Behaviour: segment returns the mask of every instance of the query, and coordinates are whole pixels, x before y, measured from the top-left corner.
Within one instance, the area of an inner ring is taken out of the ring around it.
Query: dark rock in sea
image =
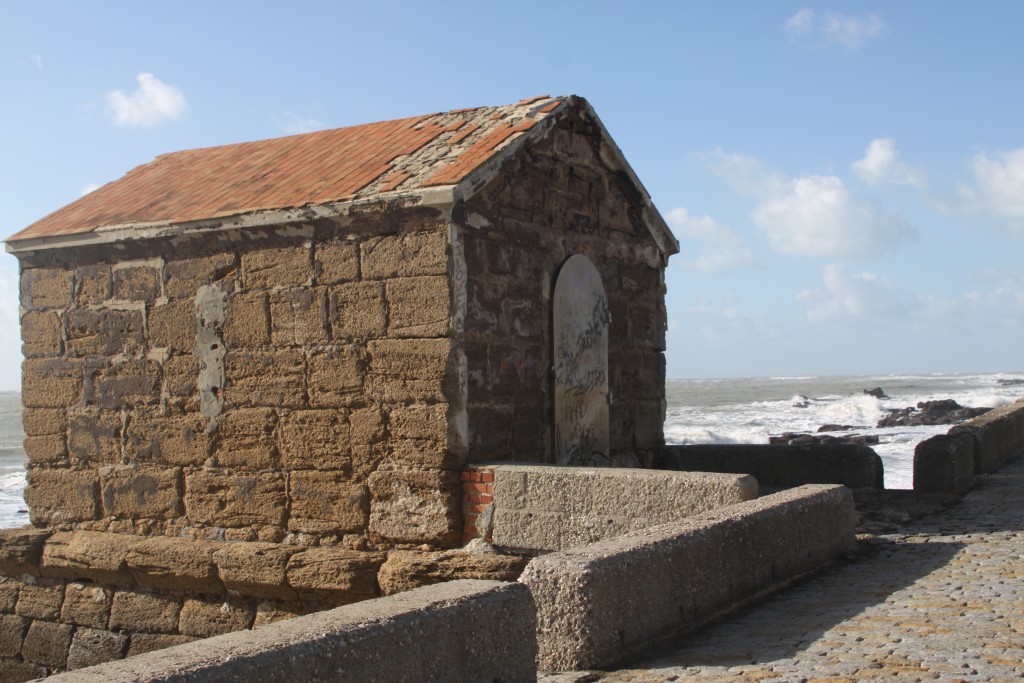
[[[819,427],[817,431],[820,433],[825,432],[851,431],[859,428],[859,427],[848,425],[830,424],[826,424]]]
[[[895,409],[877,423],[878,428],[890,427],[947,425],[960,423],[988,412],[991,408],[969,408],[961,406],[955,401],[951,399],[919,402],[916,408],[911,407],[900,409]]]
[[[1003,379],[1001,378],[996,380],[999,385],[1004,386],[1015,386],[1024,385],[1024,379]]]
[[[877,387],[869,390],[867,389],[862,390],[864,394],[872,396],[879,399],[887,399],[889,398],[881,387]]]
[[[829,434],[815,434],[792,432],[787,432],[780,435],[769,437],[769,444],[789,445],[793,446],[804,445],[836,445],[841,444],[874,445],[880,442],[877,435],[860,435],[854,434],[837,437]]]

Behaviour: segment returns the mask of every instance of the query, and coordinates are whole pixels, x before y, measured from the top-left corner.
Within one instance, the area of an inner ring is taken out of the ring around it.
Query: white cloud
[[[737,192],[758,198],[759,203],[753,213],[753,220],[767,236],[773,249],[793,256],[838,259],[858,259],[876,256],[915,236],[915,232],[903,219],[886,213],[874,206],[853,196],[840,178],[834,176],[804,175],[789,179],[776,172],[769,172],[754,158],[736,154],[728,155],[718,152],[719,161],[712,165],[712,170],[725,179]]]
[[[837,47],[847,52],[853,52],[859,49],[869,40],[879,35],[888,26],[878,15],[870,14],[863,17],[850,16],[832,12],[820,16],[811,9],[805,8],[800,10],[787,20],[785,26],[787,34],[791,40],[819,47]]]
[[[893,184],[914,186],[922,189],[926,183],[924,173],[903,163],[899,158],[899,154],[896,149],[894,140],[890,138],[879,138],[871,141],[868,146],[862,159],[853,162],[852,168],[861,180],[870,185]]]
[[[675,208],[665,216],[676,234],[684,239],[688,238],[700,243],[696,256],[683,261],[683,266],[688,269],[708,273],[721,273],[749,267],[754,261],[753,252],[740,236],[728,227],[719,223],[709,216],[693,216],[684,208]],[[683,251],[685,255],[687,250],[684,246]]]
[[[964,208],[968,211],[988,214],[1007,221],[1012,229],[1024,239],[1024,147],[1006,152],[997,152],[990,155],[982,153],[975,156],[973,164],[975,187],[962,188],[961,192],[964,202]]]
[[[151,73],[140,73],[137,77],[139,87],[129,95],[118,89],[107,94],[107,112],[112,118],[115,125],[146,126],[156,125],[166,120],[179,120],[189,107],[183,94],[177,87],[164,83]]]
[[[813,26],[814,14],[813,10],[804,7],[791,17],[786,23],[786,29],[791,38],[795,38],[812,30]]]
[[[43,70],[43,64],[41,56],[37,54],[32,56],[32,59],[37,69],[37,71],[42,72]]]
[[[894,290],[886,279],[870,272],[849,274],[841,266],[830,264],[822,269],[822,290],[805,290],[797,295],[796,300],[806,306],[806,317],[811,322],[848,318],[887,317],[906,315],[912,307],[910,301],[913,297]]]
[[[291,135],[305,133],[321,129],[323,128],[323,124],[317,119],[312,117],[305,117],[290,111],[286,111],[280,117],[275,117],[275,121],[285,134]]]
[[[100,187],[100,185],[93,183],[88,183],[81,189],[79,197],[84,196],[94,191]]]

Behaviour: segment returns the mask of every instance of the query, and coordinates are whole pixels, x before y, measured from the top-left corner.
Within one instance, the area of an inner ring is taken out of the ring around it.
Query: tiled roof
[[[146,224],[178,224],[276,209],[287,209],[360,199],[391,192],[404,193],[434,186],[457,184],[506,145],[515,136],[527,131],[566,99],[541,96],[505,106],[468,109],[266,140],[164,154],[51,214],[12,236],[8,241],[86,233],[105,228]]]

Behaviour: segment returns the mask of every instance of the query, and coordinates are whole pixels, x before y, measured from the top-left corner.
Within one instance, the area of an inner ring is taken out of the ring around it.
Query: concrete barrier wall
[[[716,616],[786,584],[793,579],[855,549],[855,513],[851,491],[841,486],[809,485],[716,510],[679,522],[668,524],[533,559],[519,580],[530,588],[537,603],[539,662],[540,670],[569,670],[605,667],[640,651],[662,638],[700,626]]]
[[[762,487],[779,488],[798,486],[806,484],[840,484],[853,488],[883,488],[883,465],[879,456],[868,446],[847,444],[794,446],[786,445],[716,444],[712,445],[671,445],[663,447],[657,466],[663,469],[696,472],[744,473],[754,476]]]
[[[974,467],[977,474],[995,472],[1015,457],[1024,446],[1024,398],[1011,404],[997,408],[969,421],[951,428],[949,434],[968,434],[974,439]]]
[[[472,466],[463,474],[465,495],[464,514],[468,538],[481,537],[500,547],[526,551],[549,551],[575,547],[635,530],[679,520],[717,508],[756,498],[758,494],[757,482],[751,476],[735,474],[695,473],[623,468],[589,468],[510,464]]]
[[[515,681],[536,682],[536,652],[534,606],[530,593],[524,585],[490,581],[458,580],[280,622],[249,632],[234,633],[50,677],[54,683],[127,683],[244,681],[261,683],[339,680],[364,681]]]
[[[974,439],[968,433],[937,435],[919,443],[915,449],[913,465],[913,488],[915,492],[931,494],[949,494],[958,498],[975,486]]]

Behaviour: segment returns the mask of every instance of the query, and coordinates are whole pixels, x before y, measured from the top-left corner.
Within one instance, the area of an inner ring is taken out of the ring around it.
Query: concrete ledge
[[[758,494],[757,482],[748,475],[675,472],[643,469],[570,467],[514,464],[488,464],[471,467],[478,476],[486,472],[493,483],[473,480],[466,483],[466,520],[480,536],[500,547],[529,552],[559,550],[582,545],[635,530],[679,520],[713,509],[756,498]],[[474,498],[488,501],[474,508]]]
[[[136,683],[180,681],[240,681],[260,683],[339,680],[384,681],[536,681],[536,653],[534,607],[530,592],[520,584],[487,581],[458,580],[280,622],[253,631],[237,632],[54,676],[48,680],[63,683]]]
[[[854,550],[855,511],[851,492],[842,486],[805,486],[706,513],[681,522],[662,525],[582,547],[534,558],[519,580],[530,588],[537,603],[539,663],[540,670],[575,670],[605,667],[650,647],[656,640],[695,628],[722,614]]]
[[[913,467],[913,487],[915,492],[952,494],[958,498],[975,487],[974,448],[974,439],[968,434],[948,434],[935,436],[919,443],[915,449]]]
[[[995,472],[1019,455],[1018,451],[1024,447],[1024,398],[1013,403],[993,410],[969,421],[951,428],[949,434],[969,434],[974,440],[974,470],[978,475]]]
[[[868,446],[847,444],[798,446],[782,445],[715,444],[711,445],[670,445],[662,448],[657,466],[668,470],[734,473],[743,473],[753,475],[762,487],[782,488],[811,484],[841,484],[851,488],[883,488],[883,465],[880,457]]]

